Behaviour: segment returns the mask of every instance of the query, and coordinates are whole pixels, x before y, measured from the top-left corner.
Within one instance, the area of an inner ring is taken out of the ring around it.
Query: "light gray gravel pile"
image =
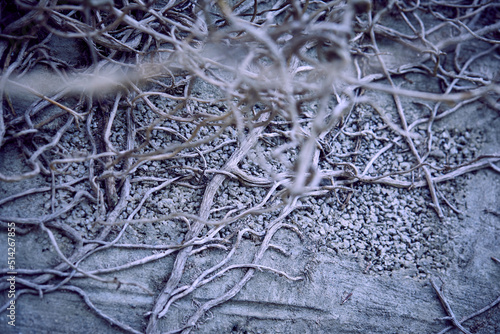
[[[352,193],[340,190],[333,191],[325,196],[301,199],[303,208],[292,214],[290,221],[317,243],[318,250],[329,252],[333,255],[354,257],[365,271],[386,274],[402,269],[411,277],[426,278],[430,272],[442,271],[449,266],[449,258],[453,248],[449,228],[461,215],[446,207],[446,222],[439,222],[430,206],[431,200],[426,189],[400,189],[383,185],[352,185]],[[186,175],[176,172],[183,166],[191,166],[196,181],[187,186],[174,185],[158,191],[151,195],[134,217],[153,219],[176,212],[197,214],[204,186],[214,175],[212,171],[219,169],[233,152],[238,139],[234,129],[228,128],[215,138],[194,149],[185,150],[178,159],[167,161],[147,161],[139,166],[132,182],[130,202],[120,218],[126,219],[150,188],[169,178]],[[322,153],[320,163],[321,168],[333,168],[337,162],[349,162],[361,169],[388,143],[394,143],[394,147],[384,152],[366,172],[374,175],[411,169],[414,163],[406,143],[395,139],[394,132],[388,129],[373,108],[362,106],[352,111],[321,143],[330,150]],[[288,129],[287,122],[279,121],[272,125],[257,148],[251,151],[239,167],[251,175],[262,177],[275,176],[292,168],[296,158],[296,149],[288,149],[276,159],[272,152],[286,140],[278,134]],[[435,132],[430,156],[427,161],[438,168],[469,161],[478,155],[483,139],[480,131],[470,128],[464,130],[444,128]],[[211,219],[222,219],[230,210],[248,208],[259,203],[267,193],[265,188],[249,187],[230,179],[225,181],[218,194]],[[126,231],[123,240],[130,243],[163,244],[182,241],[188,226],[178,221],[131,225]],[[190,137],[196,125],[168,120],[156,122],[156,129],[151,131],[149,144],[138,152],[143,154],[176,143],[181,143]],[[81,207],[62,217],[64,222],[91,240],[98,228],[94,223],[98,213],[98,204],[84,203]],[[85,127],[71,127],[62,139],[61,146],[65,153],[84,152],[90,148],[84,133]],[[465,177],[438,185],[439,192],[458,210],[462,209],[463,193],[456,190],[464,187]],[[274,215],[270,213],[247,218],[235,226],[221,229],[220,237],[227,236],[239,227],[244,226],[260,231]],[[120,108],[110,140],[116,148],[123,149],[126,136],[124,124],[125,110]],[[139,127],[153,123],[157,115],[140,103],[135,106],[133,116]],[[68,165],[60,182],[68,182],[84,176],[87,171],[88,163]],[[155,97],[152,101],[161,109],[179,107],[177,102]],[[222,106],[206,106],[192,101],[191,107],[209,113],[224,111]],[[202,126],[194,141],[214,135],[218,128]],[[58,191],[56,204],[68,204],[71,200],[70,193]],[[399,177],[403,180],[421,181],[423,176],[410,173]],[[136,143],[143,142],[147,127],[137,131]],[[45,209],[50,209],[50,194],[45,194]],[[417,140],[417,145],[427,145]],[[421,135],[426,132],[422,126]]]

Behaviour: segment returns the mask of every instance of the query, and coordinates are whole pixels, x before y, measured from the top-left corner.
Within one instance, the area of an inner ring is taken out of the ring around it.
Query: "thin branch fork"
[[[443,290],[444,284],[440,287],[438,287],[435,281],[431,277],[431,283],[438,296],[439,299],[446,312],[448,315],[448,317],[442,319],[450,320],[453,322],[454,326],[458,328],[459,330],[465,334],[471,334],[471,332],[464,328],[461,324],[457,319],[453,311],[444,294]]]

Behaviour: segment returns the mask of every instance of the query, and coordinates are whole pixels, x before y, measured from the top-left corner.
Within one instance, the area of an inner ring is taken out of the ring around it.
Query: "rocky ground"
[[[67,92],[56,98],[83,115],[79,121],[57,105],[7,88],[3,112],[6,132],[0,150],[0,203],[1,239],[8,241],[8,223],[15,223],[16,327],[11,327],[5,319],[9,291],[8,242],[1,242],[2,262],[2,333],[160,333],[169,332],[224,333],[426,333],[437,332],[500,333],[500,182],[499,171],[500,123],[497,86],[499,56],[493,44],[498,28],[449,46],[457,32],[437,28],[445,20],[421,8],[410,10],[399,4],[386,13],[376,30],[380,43],[369,48],[368,12],[360,11],[349,42],[350,54],[344,73],[332,65],[340,78],[299,77],[289,85],[314,92],[329,83],[334,92],[306,95],[294,119],[285,88],[273,90],[276,83],[267,72],[238,77],[226,87],[224,65],[233,66],[228,56],[215,55],[208,41],[201,54],[215,64],[213,72],[201,74],[187,65],[173,76],[163,74],[128,83],[127,90],[111,90],[87,104]],[[448,53],[436,66],[436,59],[411,51],[410,25],[402,13],[418,13],[408,21],[428,28],[429,46],[439,46]],[[452,16],[453,8],[461,13],[458,17],[477,31],[498,24],[483,4],[458,9],[439,5],[435,13]],[[54,97],[66,88],[44,89],[44,82],[56,74],[45,66],[26,66],[18,82]],[[47,40],[53,57],[77,65],[84,48],[73,39],[54,36]],[[307,56],[326,57],[316,46],[304,44],[302,58],[292,70],[307,71]],[[137,48],[125,28],[112,35]],[[284,54],[294,34],[275,39]],[[377,1],[371,8],[374,16],[385,7]],[[38,164],[40,172],[14,180],[19,175],[30,172]],[[174,13],[186,13],[187,2],[181,2]],[[490,93],[475,95],[478,88],[493,87]],[[339,112],[335,108],[351,98],[353,102]],[[424,70],[435,65],[439,73],[434,76]],[[352,82],[358,74],[371,82]],[[334,22],[342,11],[328,13]],[[351,1],[352,9],[367,1]],[[262,67],[273,60],[258,58]],[[245,3],[240,13],[254,10]],[[237,43],[242,55],[251,52]],[[2,50],[14,51],[2,40]],[[233,56],[242,62],[246,58],[236,52]],[[105,60],[121,58],[111,52]],[[429,93],[416,97],[407,92]],[[393,84],[382,73],[391,73]],[[168,63],[172,71],[181,65]],[[442,93],[456,94],[447,100]]]

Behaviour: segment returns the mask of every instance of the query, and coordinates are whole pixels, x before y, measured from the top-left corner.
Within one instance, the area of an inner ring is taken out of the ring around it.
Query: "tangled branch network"
[[[0,223],[15,222],[22,233],[45,233],[59,263],[43,270],[19,269],[17,299],[24,294],[46,294],[56,291],[76,292],[96,314],[129,333],[191,332],[212,308],[234,297],[257,271],[267,271],[291,280],[304,279],[262,264],[263,255],[271,248],[288,253],[271,241],[276,232],[284,228],[302,237],[302,231],[289,218],[309,197],[337,197],[336,209],[342,210],[363,184],[380,184],[391,187],[428,189],[433,210],[439,218],[457,209],[439,193],[438,184],[484,167],[499,171],[500,154],[480,155],[460,160],[434,154],[434,124],[473,104],[500,111],[498,75],[480,66],[484,60],[498,64],[500,33],[496,1],[309,1],[71,0],[18,0],[1,4],[0,56],[3,64],[0,82],[0,142],[2,190],[10,184],[20,184],[21,191],[8,192],[0,201]],[[113,318],[94,305],[85,290],[72,283],[83,278],[130,288],[155,296],[144,329]],[[178,325],[164,322],[175,302],[233,270],[243,273],[226,292],[199,305],[196,311]],[[155,284],[116,278],[120,272],[171,256],[176,258],[162,288],[151,288]],[[153,249],[155,254],[109,268],[92,268],[82,265],[107,249]],[[202,252],[224,254],[220,261],[195,275],[184,275],[189,257]],[[258,245],[251,261],[237,264],[232,259],[247,239]],[[39,212],[12,213],[12,208],[38,196],[46,200]],[[150,240],[132,235],[149,226],[169,232],[166,240]],[[389,164],[384,157],[394,150],[405,153],[404,164]],[[411,78],[426,77],[430,86],[417,87]],[[381,106],[379,96],[389,101]],[[4,279],[0,288],[8,289]]]

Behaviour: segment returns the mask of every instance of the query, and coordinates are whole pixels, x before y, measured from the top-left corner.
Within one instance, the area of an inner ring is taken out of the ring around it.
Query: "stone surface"
[[[489,169],[468,174],[438,185],[439,192],[457,208],[458,214],[441,202],[447,218],[439,220],[430,205],[431,201],[427,187],[410,190],[378,185],[353,185],[355,192],[345,207],[338,202],[348,196],[340,192],[321,197],[300,199],[301,207],[285,220],[303,233],[302,239],[291,229],[281,229],[272,239],[274,247],[266,252],[261,264],[306,279],[294,282],[268,270],[258,271],[235,297],[207,312],[192,333],[438,333],[451,323],[441,319],[446,313],[430,283],[431,277],[439,284],[444,283],[444,293],[459,320],[492,302],[500,296],[500,265],[490,258],[500,258],[500,175]],[[152,295],[135,286],[99,282],[84,278],[74,278],[70,283],[86,292],[91,303],[106,314],[141,332],[145,331],[149,312],[172,271],[176,256],[172,253],[159,260],[102,276],[140,284],[152,291]],[[5,313],[1,314],[0,333],[124,333],[88,308],[78,293],[62,289],[42,295],[24,293],[16,303],[16,328],[7,325]],[[440,165],[444,159],[453,166],[483,154],[498,154],[500,145],[500,116],[480,102],[476,102],[434,124],[434,140],[427,163]],[[172,304],[169,314],[159,322],[163,332],[178,329],[200,305],[228,291],[245,273],[241,270],[233,270]],[[383,127],[383,121],[370,107],[357,107],[346,122],[345,132],[372,131],[361,138],[357,166],[363,166],[395,136]],[[159,190],[148,199],[135,218],[154,218],[176,211],[198,214],[203,188],[187,189],[176,185]],[[44,269],[60,262],[46,234],[37,227],[16,236],[16,268]],[[188,226],[172,221],[161,221],[150,224],[131,224],[122,237],[122,242],[158,245],[183,242]],[[266,194],[266,189],[246,186],[234,180],[226,180],[216,195],[214,219],[223,219],[228,207],[241,209],[258,203]],[[80,264],[84,270],[105,269],[162,253],[158,250],[113,248],[95,253]],[[262,145],[250,152],[239,167],[256,176],[281,172],[295,159],[298,151],[288,150],[277,160],[256,161],[261,157],[272,157],[271,145]],[[98,208],[94,203],[84,202],[57,220],[90,240],[97,236],[102,226],[95,224]],[[42,217],[52,212],[49,193],[0,204],[0,217]],[[403,143],[399,149],[387,151],[366,171],[367,175],[411,168],[416,163]],[[204,150],[228,142],[222,148],[206,154],[208,169],[219,169],[235,149],[238,138],[235,130],[230,128],[213,141],[199,147]],[[216,249],[190,256],[181,285],[188,284],[202,272],[222,259],[228,252]],[[473,333],[500,333],[500,310],[497,306],[464,324]],[[0,149],[0,172],[9,174],[30,169],[17,158],[22,154],[12,142]],[[330,162],[352,152],[357,144],[355,139],[341,132],[330,144],[332,155],[320,161],[320,167],[331,168]],[[14,183],[0,183],[0,200],[33,187],[49,187],[52,180],[39,176],[32,179]],[[385,40],[381,47],[389,66],[398,66],[421,56]],[[73,126],[61,141],[61,151],[84,152],[90,148],[82,128]],[[261,232],[277,215],[273,212],[244,219],[239,226],[223,228],[218,235],[225,238],[243,225]],[[250,263],[262,240],[250,237],[244,240],[229,264]],[[404,88],[440,91],[436,81],[420,75],[410,75],[405,79],[395,79]],[[153,183],[136,182],[131,184],[130,204],[119,219],[125,219],[144,198]],[[162,160],[141,164],[134,177],[169,177],[167,166]],[[394,120],[397,116],[390,96],[368,91],[366,97],[380,105]],[[155,149],[180,140],[173,132],[154,130],[151,143]],[[192,93],[202,98],[221,96],[221,91],[198,79]],[[161,125],[188,138],[195,126],[166,120]],[[125,135],[123,118],[117,120],[111,139],[118,149],[123,149]],[[70,165],[62,181],[68,182],[86,175],[88,165]],[[138,104],[134,116],[139,124],[150,124],[156,117],[142,104]],[[0,230],[0,267],[6,274],[7,232]],[[63,253],[68,257],[75,247],[69,236],[55,231]],[[63,40],[57,38],[57,54],[74,63],[76,55],[66,49]],[[420,109],[403,99],[410,123],[418,119]],[[176,108],[177,101],[151,98],[161,108]],[[71,192],[57,191],[57,199],[63,203],[71,203]],[[189,107],[225,110],[223,103],[207,107],[193,102]],[[175,162],[181,165],[191,163],[189,154],[196,156],[194,150]],[[26,108],[32,100],[19,99],[17,107]],[[203,128],[199,137],[214,134],[213,129]],[[198,185],[206,184],[212,176],[207,172],[206,179],[200,178]],[[1,306],[8,300],[4,293],[0,298]],[[116,226],[111,235],[116,237],[120,230]],[[22,292],[22,282],[17,283],[18,294]],[[425,126],[415,131],[425,135]],[[373,62],[373,73],[381,70]],[[51,124],[53,130],[63,124]],[[426,145],[416,139],[416,145]],[[192,163],[194,169],[202,164]]]

